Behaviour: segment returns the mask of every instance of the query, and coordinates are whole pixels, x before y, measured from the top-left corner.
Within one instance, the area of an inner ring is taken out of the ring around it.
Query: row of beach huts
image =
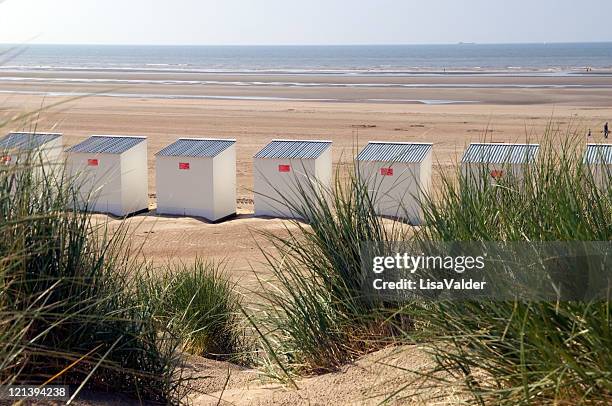
[[[78,184],[81,204],[92,211],[122,216],[149,209],[147,153],[147,137],[134,136],[94,135],[64,151],[62,134],[50,133],[13,132],[0,140],[0,160],[6,165],[17,165],[24,155],[36,150],[44,154],[44,166],[65,163],[66,174]],[[157,214],[203,217],[215,223],[236,214],[236,139],[181,138],[156,153],[156,182]],[[271,140],[253,158],[255,216],[298,217],[292,207],[299,207],[299,199],[315,187],[330,188],[332,181],[332,142],[320,140]],[[374,142],[367,143],[357,156],[359,176],[364,180],[380,215],[403,218],[413,224],[422,224],[421,198],[431,189],[433,144],[410,142]],[[538,156],[539,144],[473,143],[466,150],[461,162],[463,170],[484,181],[497,182],[510,171],[519,178],[525,166],[533,164]],[[584,158],[601,184],[612,168],[612,144],[588,144]]]

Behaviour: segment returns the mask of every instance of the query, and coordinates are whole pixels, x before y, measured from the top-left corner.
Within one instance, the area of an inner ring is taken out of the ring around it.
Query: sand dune
[[[464,398],[457,387],[446,384],[434,384],[430,381],[427,388],[420,386],[421,381],[417,374],[427,372],[433,365],[432,359],[423,349],[416,346],[385,349],[368,355],[353,364],[347,365],[337,372],[319,376],[302,378],[295,381],[296,387],[289,388],[277,383],[268,383],[254,371],[224,367],[223,363],[204,362],[195,367],[200,373],[212,375],[202,390],[207,393],[196,394],[192,397],[194,405],[318,405],[331,404],[354,405],[377,405],[391,396],[409,382],[414,381],[410,388],[391,400],[390,405],[414,404],[459,404]]]

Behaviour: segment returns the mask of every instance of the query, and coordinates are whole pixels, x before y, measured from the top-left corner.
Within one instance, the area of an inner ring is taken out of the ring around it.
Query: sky
[[[100,44],[211,45],[363,44],[422,44],[467,42],[488,43],[560,42],[589,42],[612,41],[612,1],[606,0],[170,0],[0,0],[0,43]]]

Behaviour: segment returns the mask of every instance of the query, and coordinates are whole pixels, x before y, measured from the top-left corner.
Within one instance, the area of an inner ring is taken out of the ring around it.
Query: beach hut
[[[236,214],[236,160],[235,139],[181,138],[156,154],[156,177],[157,213],[162,214],[185,215],[202,217],[212,221],[217,221]]]
[[[482,143],[472,143],[465,152],[461,162],[462,173],[469,181],[481,185],[487,182],[494,184],[510,179],[520,182],[524,178],[525,169],[533,164],[537,158],[539,150],[539,145],[535,144]]]
[[[610,182],[612,178],[612,144],[588,144],[584,158],[584,162],[588,167],[593,175],[593,179],[597,187],[606,190],[610,187]]]
[[[6,165],[15,165],[28,159],[32,165],[41,165],[42,169],[47,170],[53,167],[55,171],[62,162],[63,156],[63,135],[58,133],[18,132],[12,132],[0,140],[0,162]]]
[[[432,166],[432,144],[428,143],[378,142],[369,142],[358,155],[357,160],[359,177],[367,188],[371,200],[379,215],[408,220],[411,224],[418,225],[423,223],[423,216],[421,206],[422,199],[428,194],[431,186]]]
[[[302,207],[303,196],[311,196],[318,191],[323,191],[331,187],[332,177],[332,168],[331,141],[307,140],[274,140],[254,156],[254,195],[255,215],[260,216],[273,216],[290,218],[301,217],[294,209]]]
[[[109,213],[122,216],[148,210],[147,137],[131,136],[121,136],[95,135],[67,150],[67,173],[78,188],[81,208],[86,208],[91,211]]]

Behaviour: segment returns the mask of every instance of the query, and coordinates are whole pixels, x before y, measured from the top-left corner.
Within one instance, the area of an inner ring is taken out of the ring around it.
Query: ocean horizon
[[[303,74],[367,74],[395,75],[471,73],[475,74],[498,73],[520,74],[527,73],[554,75],[585,72],[588,67],[596,70],[612,70],[612,42],[589,43],[491,44],[462,43],[441,45],[270,45],[210,45],[204,46],[182,45],[178,46],[162,45],[0,45],[0,50],[3,54],[0,70],[111,70],[177,72]]]

